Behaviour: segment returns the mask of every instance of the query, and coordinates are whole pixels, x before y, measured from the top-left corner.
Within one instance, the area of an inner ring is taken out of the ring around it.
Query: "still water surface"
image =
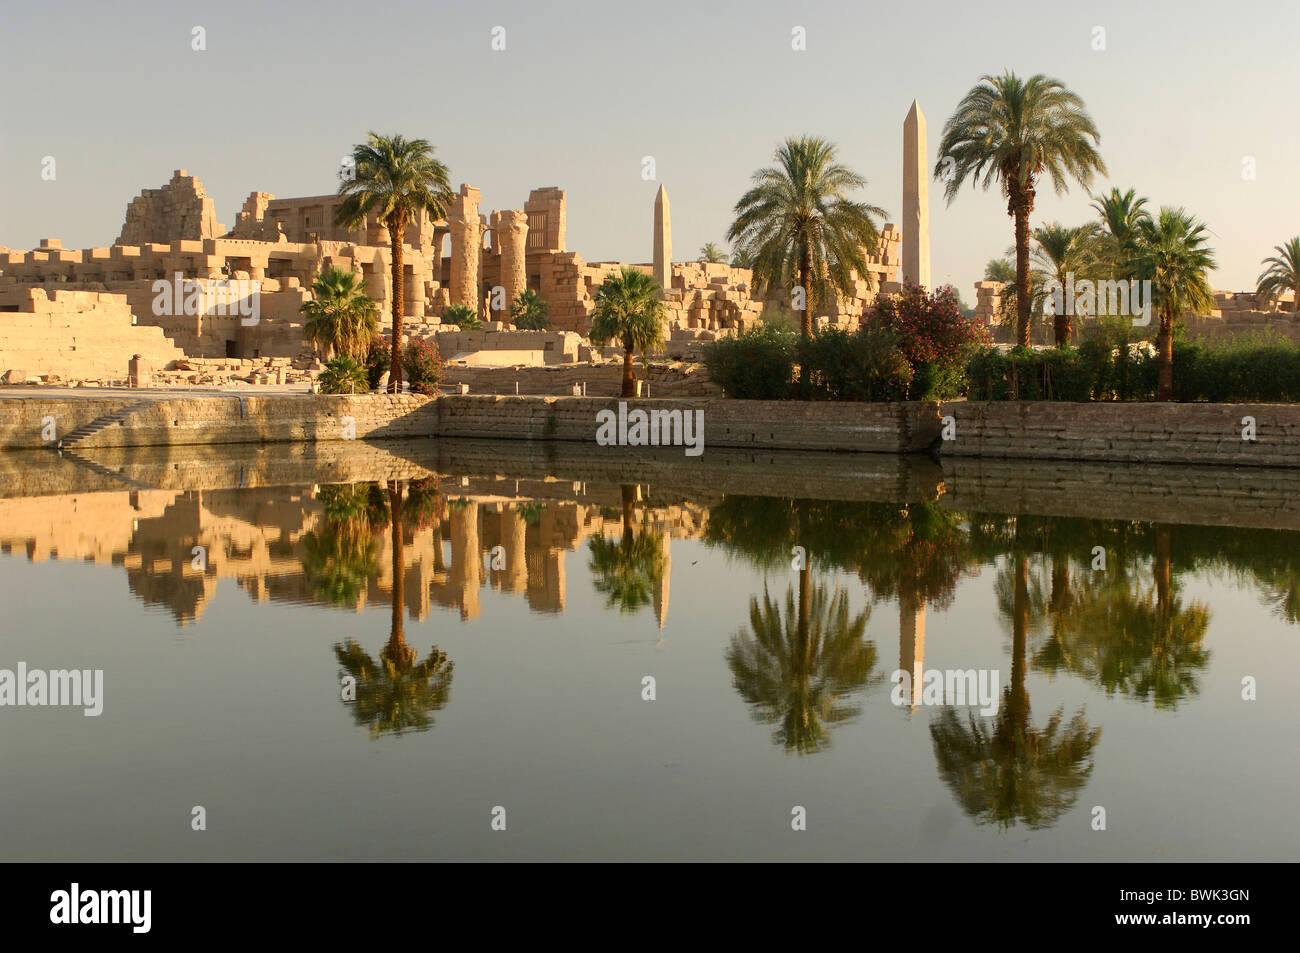
[[[849,860],[1291,860],[1300,852],[1296,805],[1300,666],[1300,534],[1278,530],[953,510],[939,488],[918,498],[824,501],[726,492],[726,485],[667,495],[650,482],[516,481],[441,471],[416,479],[192,489],[180,484],[43,495],[30,491],[0,499],[0,667],[103,669],[104,714],[90,719],[74,708],[0,708],[0,860],[834,859]],[[894,672],[972,670],[996,689],[992,713],[895,685]],[[205,808],[207,830],[191,830],[193,807]],[[1257,680],[1257,700],[1242,700],[1245,678]],[[493,830],[494,809],[504,808],[505,831]],[[807,830],[791,829],[799,807]]]

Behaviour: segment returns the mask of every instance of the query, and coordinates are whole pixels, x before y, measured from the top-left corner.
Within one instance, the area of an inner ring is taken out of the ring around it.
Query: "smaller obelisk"
[[[931,285],[927,159],[926,122],[918,103],[915,99],[903,125],[903,200],[902,223],[902,278],[928,289]]]
[[[653,268],[653,277],[663,290],[671,290],[671,257],[672,253],[671,238],[670,207],[665,188],[661,185],[656,196],[654,207]]]

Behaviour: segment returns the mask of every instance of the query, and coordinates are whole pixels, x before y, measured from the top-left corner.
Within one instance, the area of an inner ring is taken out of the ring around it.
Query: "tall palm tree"
[[[331,266],[320,273],[313,283],[313,299],[301,304],[300,311],[305,316],[304,337],[314,345],[330,354],[335,353],[362,359],[371,340],[378,332],[378,310],[375,302],[365,293],[361,273]]]
[[[391,251],[392,315],[392,337],[389,390],[394,393],[401,393],[404,292],[403,267],[404,232],[407,226],[425,212],[435,219],[443,217],[451,197],[447,167],[433,156],[434,147],[424,139],[408,140],[399,135],[382,136],[370,131],[366,143],[355,146],[353,152],[354,175],[341,183],[338,194],[343,197],[336,214],[336,223],[347,228],[361,227],[372,212],[388,231]]]
[[[836,147],[822,138],[788,138],[773,155],[777,166],[760,169],[752,175],[754,184],[733,207],[736,217],[727,235],[753,270],[755,284],[771,287],[804,289],[804,308],[799,309],[801,334],[805,339],[812,334],[812,308],[830,303],[833,293],[852,294],[854,277],[871,282],[865,256],[877,252],[879,234],[873,218],[884,218],[883,209],[851,200],[848,194],[867,185],[865,178],[837,161]]]
[[[810,590],[803,570],[797,606],[793,586],[788,586],[783,609],[765,590],[761,604],[757,597],[750,599],[748,631],[742,630],[732,637],[726,656],[736,690],[750,706],[757,721],[777,725],[772,739],[787,750],[807,755],[822,750],[829,742],[828,727],[856,716],[861,711],[849,698],[879,679],[875,674],[878,653],[873,642],[863,639],[870,607],[850,618],[847,594],[837,587],[832,593],[820,584]]]
[[[1038,179],[1046,174],[1058,195],[1067,190],[1070,178],[1088,188],[1095,173],[1105,174],[1105,165],[1096,148],[1100,136],[1080,97],[1056,80],[1037,74],[1025,81],[1009,71],[998,77],[986,75],[968,92],[944,126],[934,177],[945,181],[945,197],[950,204],[967,178],[987,191],[991,183],[998,182],[1007,200],[1008,213],[1014,220],[1017,298],[1017,341],[1028,347],[1031,309],[1029,220],[1034,204]]]
[[[1146,208],[1148,198],[1137,196],[1133,188],[1123,192],[1113,186],[1109,193],[1094,195],[1092,207],[1099,215],[1101,232],[1099,244],[1100,254],[1117,278],[1129,278],[1131,251],[1137,239],[1142,222],[1149,221],[1150,215]]]
[[[719,246],[712,242],[707,242],[700,249],[700,257],[702,261],[713,263],[725,263],[728,256]]]
[[[633,397],[637,395],[632,361],[637,350],[645,352],[658,347],[663,338],[665,310],[659,285],[649,275],[629,267],[623,267],[619,274],[608,276],[596,292],[590,335],[592,342],[601,343],[615,340],[621,343],[624,351],[623,360],[622,397]]]
[[[1038,280],[1030,282],[1042,289],[1049,281],[1056,281],[1064,289],[1071,273],[1083,275],[1096,263],[1096,227],[1092,224],[1071,227],[1056,222],[1036,228],[1033,233],[1034,245],[1031,264]],[[1054,341],[1058,348],[1064,348],[1070,341],[1073,321],[1072,304],[1063,299],[1053,317]]]
[[[1262,264],[1266,266],[1257,281],[1257,298],[1271,302],[1287,290],[1293,291],[1295,298],[1293,310],[1300,313],[1300,236],[1296,236],[1274,249],[1278,254],[1263,260]]]
[[[1151,282],[1152,305],[1158,310],[1160,321],[1157,343],[1158,357],[1157,401],[1173,400],[1172,367],[1172,347],[1174,326],[1178,317],[1185,312],[1208,313],[1215,305],[1207,274],[1215,265],[1214,253],[1207,246],[1207,227],[1181,208],[1162,207],[1157,217],[1140,222],[1132,253],[1131,266],[1134,276]]]

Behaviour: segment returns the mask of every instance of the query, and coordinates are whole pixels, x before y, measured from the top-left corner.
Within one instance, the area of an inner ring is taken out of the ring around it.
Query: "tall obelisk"
[[[668,291],[671,287],[671,230],[669,202],[665,188],[661,185],[656,196],[654,206],[653,277],[663,290]]]
[[[904,281],[910,281],[929,289],[931,284],[928,192],[926,122],[918,102],[914,100],[903,126],[903,204],[902,227],[902,276]]]

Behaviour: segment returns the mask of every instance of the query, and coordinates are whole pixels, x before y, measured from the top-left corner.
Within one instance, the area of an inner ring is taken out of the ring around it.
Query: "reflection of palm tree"
[[[350,639],[335,647],[336,658],[345,671],[356,679],[356,695],[352,710],[357,724],[369,726],[372,735],[426,730],[432,723],[431,712],[442,709],[448,702],[454,665],[442,650],[434,645],[424,662],[417,662],[416,652],[406,644],[404,636],[404,579],[405,573],[402,489],[398,480],[388,483],[388,513],[391,520],[391,561],[393,584],[390,638],[375,663],[357,642]]]
[[[657,537],[643,530],[633,533],[634,509],[638,488],[633,485],[623,485],[621,489],[623,505],[623,526],[621,539],[617,542],[602,536],[589,540],[590,555],[589,570],[594,576],[593,584],[597,592],[607,596],[606,606],[611,608],[617,605],[622,613],[631,613],[651,603],[666,571],[662,543]]]
[[[1034,667],[1051,672],[1068,670],[1094,682],[1110,693],[1120,692],[1142,700],[1151,699],[1156,708],[1175,708],[1180,700],[1197,692],[1196,673],[1208,664],[1209,653],[1201,646],[1209,623],[1208,608],[1197,601],[1183,606],[1172,571],[1171,531],[1167,525],[1156,525],[1154,534],[1155,554],[1151,584],[1144,589],[1141,581],[1118,567],[1098,581],[1082,586],[1075,595],[1073,607],[1053,630],[1052,638],[1034,655]]]
[[[1059,708],[1041,729],[1032,726],[1026,680],[1026,650],[1030,619],[1030,591],[1027,560],[1023,554],[1015,554],[1012,578],[1012,617],[1013,639],[1011,681],[1002,694],[1000,709],[991,723],[970,713],[965,725],[952,708],[947,708],[930,727],[940,776],[954,793],[965,811],[980,823],[996,823],[1001,827],[1011,827],[1019,820],[1034,830],[1047,827],[1072,806],[1092,771],[1092,754],[1101,732],[1088,726],[1081,710],[1067,724]]]
[[[378,567],[378,546],[368,514],[369,487],[364,486],[329,486],[321,488],[320,499],[324,509],[324,518],[318,528],[304,535],[301,561],[306,579],[313,588],[316,598],[334,605],[355,606]]]
[[[800,754],[815,753],[829,744],[828,727],[858,715],[860,708],[848,702],[848,696],[870,685],[877,660],[875,644],[863,639],[870,608],[850,618],[847,594],[837,588],[830,595],[824,585],[810,587],[807,569],[801,571],[797,606],[793,587],[788,587],[783,611],[764,590],[763,601],[751,598],[749,630],[733,635],[726,656],[736,690],[753,708],[754,719],[769,724],[776,723],[774,742]]]

